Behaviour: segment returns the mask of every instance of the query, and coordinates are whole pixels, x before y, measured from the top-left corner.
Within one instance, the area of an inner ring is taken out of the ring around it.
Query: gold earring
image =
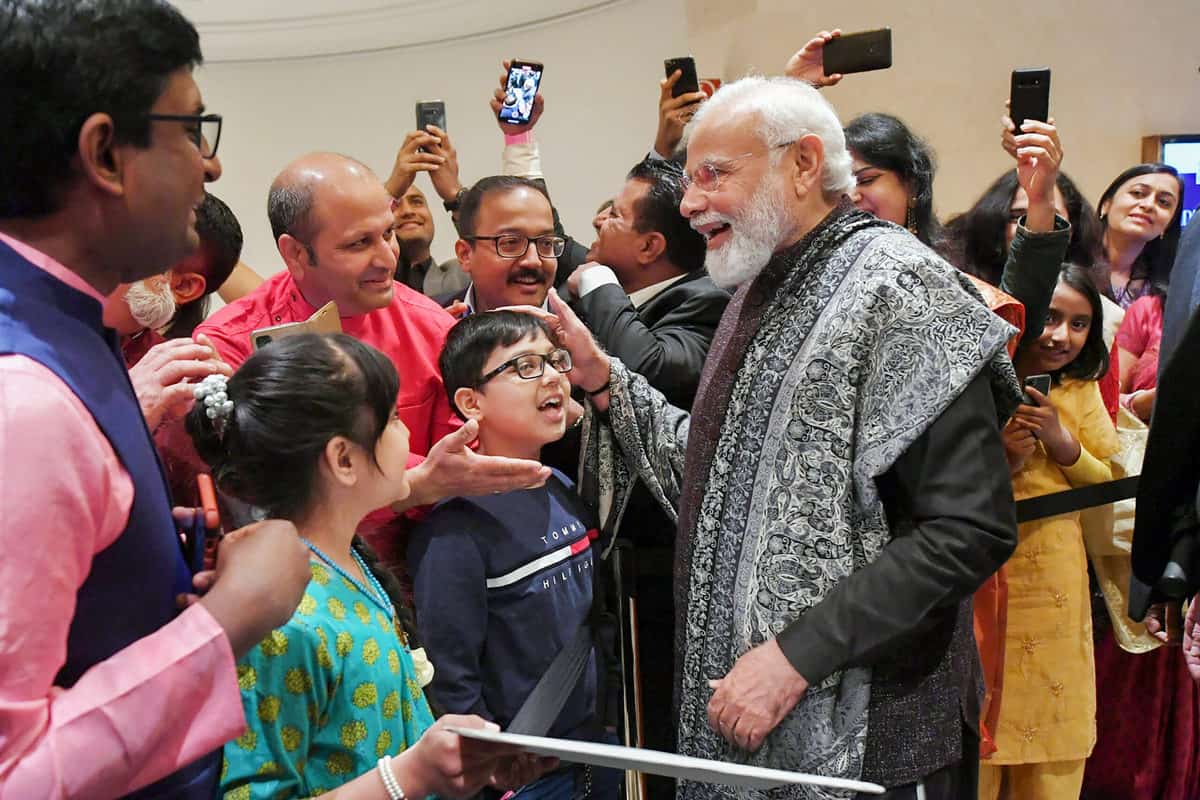
[[[910,205],[907,210],[906,217],[906,229],[915,236],[918,233],[918,229],[914,207]]]

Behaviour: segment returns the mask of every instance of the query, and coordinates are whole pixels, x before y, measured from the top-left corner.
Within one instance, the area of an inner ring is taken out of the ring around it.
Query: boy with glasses
[[[543,674],[588,620],[592,604],[594,523],[565,476],[555,471],[543,487],[477,497],[458,497],[437,505],[413,535],[408,555],[414,574],[414,602],[421,639],[435,668],[429,696],[448,713],[475,713],[508,728]],[[520,312],[496,311],[468,316],[451,330],[439,361],[451,405],[464,419],[477,421],[479,450],[482,454],[535,459],[543,446],[562,437],[566,428],[571,358],[542,321]],[[546,735],[570,738],[604,739],[596,720],[597,668],[591,657]],[[616,797],[619,773],[571,766],[517,792],[523,797],[569,797],[590,781],[592,797]]]

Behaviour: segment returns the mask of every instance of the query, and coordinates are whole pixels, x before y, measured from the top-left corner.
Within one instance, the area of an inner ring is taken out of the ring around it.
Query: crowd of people
[[[0,129],[0,757],[0,797],[418,797],[715,799],[750,796],[738,787],[557,762],[459,732],[479,728],[642,746],[694,756],[881,784],[886,798],[1200,798],[1200,634],[1196,612],[1152,589],[1164,559],[1130,555],[1131,521],[1083,507],[1019,523],[1015,502],[1136,475],[1158,405],[1158,381],[1199,298],[1200,226],[1182,232],[1183,181],[1167,164],[1139,164],[1119,174],[1093,206],[1062,169],[1067,150],[1056,121],[999,119],[1000,146],[1013,161],[968,210],[941,223],[934,204],[935,153],[901,118],[870,112],[843,124],[820,90],[843,79],[823,72],[824,31],[803,46],[776,77],[742,77],[713,93],[672,94],[679,73],[662,80],[655,142],[598,194],[590,247],[563,229],[533,133],[548,104],[542,92],[528,98],[528,123],[501,123],[509,64],[487,100],[503,135],[502,174],[463,179],[452,137],[434,125],[405,135],[386,179],[350,155],[321,152],[294,157],[267,189],[268,218],[282,266],[242,264],[240,222],[206,186],[221,177],[219,116],[207,112],[192,71],[203,60],[196,29],[163,0],[13,0],[0,6],[0,102],[23,122]],[[188,557],[208,526],[200,475],[212,475],[226,532],[204,564]],[[438,264],[422,172],[453,219],[454,259]],[[850,794],[794,785],[773,794],[804,800]],[[305,327],[333,302],[340,333]]]

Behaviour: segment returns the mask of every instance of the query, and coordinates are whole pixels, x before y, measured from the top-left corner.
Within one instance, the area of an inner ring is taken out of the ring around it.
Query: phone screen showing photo
[[[500,121],[512,124],[523,124],[528,122],[532,113],[533,105],[540,83],[542,72],[540,65],[513,63],[509,70],[505,96],[499,114]]]

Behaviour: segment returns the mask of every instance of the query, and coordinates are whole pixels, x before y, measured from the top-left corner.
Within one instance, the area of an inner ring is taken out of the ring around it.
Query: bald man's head
[[[379,182],[373,171],[363,163],[344,155],[326,152],[317,152],[300,157],[289,164],[276,176],[270,188],[268,198],[268,214],[274,238],[278,242],[281,235],[288,234],[302,242],[311,243],[316,231],[313,209],[323,189],[328,188],[336,189],[348,182],[361,181]]]
[[[393,281],[398,255],[391,195],[370,169],[354,159],[332,153],[316,153],[300,158],[285,168],[273,182],[269,197],[269,212],[278,250],[299,290],[308,302],[319,308],[332,299],[343,317],[365,314],[390,304],[393,298]]]

